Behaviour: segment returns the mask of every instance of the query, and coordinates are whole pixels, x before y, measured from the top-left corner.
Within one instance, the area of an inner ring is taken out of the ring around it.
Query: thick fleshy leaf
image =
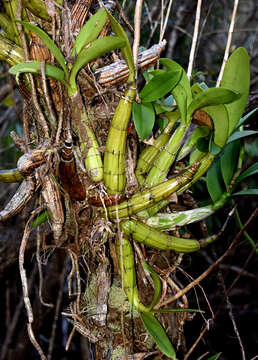
[[[217,88],[213,87],[215,88],[209,88],[206,90],[197,95],[188,108],[188,117],[191,117],[194,112],[195,111],[202,108],[206,106],[224,104],[230,103],[236,100],[240,97],[240,94],[232,90],[225,88]]]
[[[258,162],[256,162],[237,177],[236,182],[237,183],[241,182],[241,181],[247,177],[254,175],[258,173]]]
[[[248,136],[257,135],[258,133],[258,131],[252,130],[243,130],[241,131],[237,131],[235,132],[228,138],[227,143],[229,143],[238,139],[243,138]]]
[[[16,79],[18,83],[18,78],[21,73],[32,73],[41,75],[40,61],[30,61],[28,62],[24,62],[13,66],[9,69],[9,73],[10,73],[16,76]],[[45,73],[47,77],[50,77],[55,79],[67,85],[65,81],[65,74],[63,70],[54,66],[47,64],[45,64]]]
[[[151,103],[141,103],[133,102],[132,112],[133,116],[133,120],[138,136],[143,140],[147,138],[150,134],[154,125],[155,119],[155,113],[153,107]]]
[[[143,263],[143,267],[146,271],[150,273],[154,284],[154,294],[152,302],[150,306],[148,307],[151,309],[157,304],[160,298],[161,290],[161,282],[159,277],[155,271],[146,263]]]
[[[103,37],[96,40],[92,42],[90,47],[82,50],[76,59],[72,67],[70,77],[70,82],[72,93],[76,93],[77,90],[76,77],[78,73],[81,69],[83,67],[91,61],[100,56],[114,49],[121,48],[125,45],[125,41],[121,38],[116,36],[106,36],[108,37]]]
[[[214,355],[208,358],[207,360],[218,360],[220,356],[222,353],[222,352],[219,353]]]
[[[81,29],[75,40],[73,48],[71,54],[73,56],[78,55],[82,49],[92,41],[94,41],[100,33],[103,28],[105,24],[107,19],[107,15],[104,9],[103,9],[101,10],[100,10],[92,16],[91,17]]]
[[[258,189],[252,188],[250,189],[242,190],[231,195],[233,196],[238,195],[238,196],[251,195],[258,195]]]
[[[245,115],[245,116],[240,119],[238,123],[236,128],[238,128],[242,125],[248,120],[255,114],[258,112],[258,107],[257,107],[251,111]]]
[[[152,78],[144,87],[139,94],[141,101],[145,103],[154,101],[164,96],[169,92],[176,86],[180,79],[182,75],[182,71],[167,71],[169,72],[160,73]]]
[[[159,348],[162,352],[164,354],[171,359],[176,359],[176,354],[172,344],[171,343],[165,331],[157,319],[152,314],[148,313],[141,313],[140,315],[144,325],[149,334],[150,334]]]
[[[44,31],[38,27],[30,23],[23,21],[18,21],[17,19],[17,22],[21,23],[24,27],[32,32],[40,38],[48,48],[49,49],[65,72],[66,78],[68,77],[68,73],[65,59],[62,53],[55,43],[54,42],[45,31]]]
[[[236,168],[237,163],[240,149],[240,142],[238,141],[234,141],[227,145],[223,151],[223,152],[220,158],[220,163],[221,171],[224,182],[226,186],[226,188],[228,187],[231,181]]]
[[[176,101],[181,117],[182,122],[186,122],[186,119],[187,109],[190,104],[192,100],[192,95],[190,83],[186,73],[184,69],[179,64],[174,61],[170,59],[168,59],[162,58],[161,60],[160,58],[160,63],[164,66],[170,71],[177,71],[181,70],[182,71],[182,75],[180,80],[176,87],[173,89],[172,93]]]
[[[221,104],[219,105],[213,105],[202,108],[202,110],[206,112],[211,118],[213,122],[214,132],[214,136],[213,140],[215,144],[219,146],[221,149],[226,144],[228,136],[228,124],[229,122],[227,110],[226,111],[225,105]]]
[[[121,49],[123,57],[126,62],[129,69],[130,74],[128,80],[129,81],[134,81],[134,63],[133,56],[129,40],[123,28],[117,21],[108,11],[105,7],[105,11],[106,11],[111,24],[112,29],[114,33],[125,41],[125,46]]]
[[[249,57],[247,52],[245,48],[241,47],[232,53],[227,62],[224,71],[221,83],[221,87],[224,87],[239,92],[241,96],[235,102],[226,105],[229,117],[229,131],[228,135],[231,135],[239,121],[242,115],[245,108],[249,92],[250,82],[250,66]]]
[[[208,191],[213,201],[214,202],[218,201],[221,197],[224,191],[223,186],[223,180],[221,175],[219,159],[216,159],[212,165],[209,169],[207,173],[206,180]]]

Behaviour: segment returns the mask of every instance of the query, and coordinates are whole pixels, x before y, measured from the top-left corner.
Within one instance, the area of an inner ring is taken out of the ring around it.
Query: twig
[[[45,69],[45,63],[43,60],[40,64],[42,79],[43,90],[48,112],[49,112],[50,121],[52,129],[51,134],[52,138],[53,138],[55,134],[54,135],[57,123],[56,125],[56,119],[51,102],[49,95],[49,93],[47,87]]]
[[[185,294],[191,289],[205,278],[220,265],[231,252],[237,244],[241,237],[244,232],[249,225],[252,221],[258,214],[258,208],[256,208],[248,220],[244,225],[235,238],[224,254],[212,265],[205,271],[196,279],[185,287],[185,288],[180,291],[174,296],[167,300],[162,303],[162,306],[166,305],[172,302],[173,302]]]
[[[236,236],[235,238],[227,250],[213,265],[208,268],[209,273],[211,272],[223,262],[226,257],[230,254],[233,249],[237,244],[244,232],[249,225],[255,218],[258,214],[258,208],[256,208],[243,227]],[[205,327],[192,346],[189,350],[187,354],[185,355],[184,360],[188,360],[187,359],[196,347],[200,340],[201,340],[205,333],[209,328],[209,323],[207,323]],[[214,317],[215,319],[217,315],[218,315],[221,304]],[[254,254],[254,250],[253,248],[252,255]],[[207,272],[204,272],[201,276],[205,274]],[[224,302],[224,298],[222,302],[223,304]],[[201,280],[205,277],[207,276],[204,276]],[[251,257],[249,256],[248,260]],[[228,294],[229,290],[227,290]],[[247,263],[246,261],[245,266]],[[230,290],[232,287],[231,285]]]
[[[123,8],[120,4],[118,0],[115,0],[117,9],[121,18],[128,28],[132,35],[134,34],[134,30],[133,28],[127,19],[123,11]]]
[[[58,118],[58,126],[56,136],[56,138],[55,141],[57,145],[60,141],[61,134],[63,126],[63,112],[64,114],[63,107],[64,103],[63,102],[63,95],[62,86],[59,81],[58,84],[58,91],[60,95],[60,108]],[[68,121],[69,123],[69,120]]]
[[[165,19],[164,24],[161,29],[160,34],[160,40],[161,42],[163,38],[165,33],[168,21],[169,16],[171,9],[171,5],[172,7],[173,0],[170,0],[169,3],[167,10],[166,16]]]
[[[227,42],[225,50],[223,62],[221,67],[219,75],[217,80],[216,87],[219,87],[221,82],[225,67],[229,54],[230,47],[232,39],[234,28],[236,16],[239,0],[235,0],[234,2],[234,6],[230,25],[229,30]]]
[[[133,53],[135,72],[135,79],[137,82],[138,68],[138,52],[140,41],[141,28],[141,24],[142,6],[143,0],[137,0],[135,8],[134,25],[135,31],[134,36],[133,49]]]
[[[31,223],[36,216],[42,211],[42,208],[37,208],[39,209],[34,210],[32,214],[27,222],[25,227],[23,236],[19,251],[19,268],[22,285],[24,302],[28,317],[28,323],[27,325],[29,337],[32,343],[38,352],[42,360],[47,360],[47,359],[42,350],[40,346],[35,338],[33,331],[32,326],[31,326],[34,320],[32,308],[31,303],[29,297],[28,285],[26,273],[24,266],[24,255],[27,243],[30,233],[30,227]]]
[[[40,248],[41,238],[40,236],[41,234],[38,226],[37,231],[37,245],[36,258],[38,266],[39,276],[39,297],[41,304],[47,307],[53,308],[54,306],[54,304],[50,303],[46,303],[43,299],[42,295],[43,277],[42,266],[40,256]]]
[[[188,79],[192,78],[191,77],[194,59],[195,57],[195,52],[197,43],[199,27],[200,19],[201,8],[202,4],[202,0],[198,0],[196,12],[196,17],[195,22],[194,31],[191,49],[189,59],[189,63],[187,73]]]

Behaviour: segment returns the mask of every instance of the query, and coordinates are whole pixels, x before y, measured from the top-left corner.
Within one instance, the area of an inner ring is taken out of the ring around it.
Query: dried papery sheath
[[[43,150],[37,150],[30,152],[26,153],[20,157],[17,163],[17,168],[20,173],[21,174],[25,177],[31,175],[35,168],[36,168],[43,164],[46,160]]]
[[[52,176],[48,174],[49,175],[44,175],[44,178],[42,186],[42,194],[48,213],[50,217],[50,222],[55,242],[58,246],[62,233],[64,220],[64,214],[61,200],[61,196],[60,189],[58,185]]]
[[[78,174],[76,171],[76,166],[73,154],[73,150],[72,143],[68,141],[65,141],[64,145],[61,152],[61,159],[59,165],[59,170],[60,182],[63,187],[68,193],[71,198],[75,200],[84,200],[86,196],[86,192],[85,187],[81,182]]]
[[[93,196],[88,197],[87,202],[91,205],[98,207],[104,206],[103,205],[103,204],[107,207],[117,204],[118,204],[126,200],[126,195],[124,194],[111,195],[109,194],[100,194],[100,192],[96,192]]]
[[[25,180],[23,180],[23,181],[18,189],[14,195],[10,200],[5,207],[0,213],[0,221],[4,221],[14,216],[20,212],[26,205],[29,202],[33,195],[35,190],[35,179],[33,178],[29,178]]]
[[[79,32],[84,24],[89,12],[90,7],[92,2],[92,0],[76,0],[75,4],[73,6],[71,11],[72,27],[72,31],[74,36],[76,36]]]
[[[32,60],[41,61],[39,62],[44,61],[46,62],[51,60],[51,55],[50,51],[46,46],[42,40],[32,32],[30,32],[31,39],[30,48],[30,55]]]
[[[104,87],[113,87],[120,83],[126,82],[129,76],[129,70],[124,60],[120,60],[110,65],[97,69],[94,73],[99,84]],[[138,67],[141,71],[145,70],[156,63],[160,57],[161,52],[164,50],[166,43],[165,39],[159,44],[153,46],[149,49],[144,51],[138,55]]]

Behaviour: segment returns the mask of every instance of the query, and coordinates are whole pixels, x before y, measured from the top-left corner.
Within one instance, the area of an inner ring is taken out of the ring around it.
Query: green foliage
[[[208,170],[206,178],[208,191],[213,201],[214,202],[218,201],[222,196],[224,192],[223,187],[219,161],[216,159],[212,165]]]
[[[33,221],[31,225],[32,227],[33,228],[34,228],[40,225],[50,219],[50,216],[47,210],[46,210],[42,212],[33,220]]]
[[[188,108],[188,116],[190,117],[196,110],[201,109],[206,106],[214,105],[227,104],[232,102],[238,99],[241,96],[236,91],[230,90],[226,88],[208,88],[208,89],[204,91],[197,95]]]
[[[140,99],[141,98],[142,102],[147,103],[152,102],[163,97],[164,96],[174,88],[180,80],[181,76],[182,76],[182,72],[178,71],[167,71],[169,72],[165,72],[159,73],[150,80],[144,87],[139,94]]]
[[[159,322],[155,317],[155,316],[149,313],[141,313],[140,315],[143,323],[145,327],[148,332],[152,337],[159,348],[163,353],[164,354],[171,359],[176,359],[176,354],[174,349],[164,329]]]
[[[240,139],[248,136],[257,135],[258,133],[258,131],[252,130],[240,130],[242,131],[237,131],[235,132],[228,138],[227,143],[229,143],[238,139]]]
[[[71,70],[69,82],[71,87],[71,93],[74,94],[77,90],[76,77],[81,68],[91,61],[100,56],[112,50],[123,47],[125,45],[125,41],[120,37],[116,37],[108,36],[97,39],[93,41],[88,49],[81,50],[74,63]]]
[[[223,153],[221,157],[220,158],[220,164],[222,175],[226,188],[228,187],[231,181],[236,168],[239,155],[240,147],[240,142],[238,141],[234,141],[227,145],[223,151]]]
[[[15,75],[17,83],[19,83],[19,75],[22,73],[31,73],[41,75],[40,61],[31,61],[29,62],[23,62],[13,66],[9,69],[9,73]],[[46,64],[45,65],[45,72],[47,77],[53,78],[61,82],[65,85],[68,86],[67,82],[65,80],[65,75],[64,71],[57,67],[52,65]]]
[[[241,181],[250,176],[254,175],[258,173],[258,162],[256,162],[237,177],[236,182],[237,183],[241,182]]]
[[[232,53],[227,62],[224,71],[221,83],[221,87],[223,87],[234,90],[240,94],[240,97],[236,101],[226,105],[228,113],[229,119],[229,130],[228,135],[231,135],[239,121],[242,115],[245,108],[249,92],[250,80],[250,68],[249,57],[247,52],[242,46]]]
[[[245,115],[245,116],[240,119],[236,127],[237,130],[240,127],[248,120],[254,115],[258,112],[258,107],[257,107],[251,111]]]
[[[154,293],[152,302],[150,306],[150,309],[154,309],[153,308],[158,302],[160,298],[161,290],[161,282],[159,277],[155,271],[145,262],[144,264],[143,262],[143,267],[149,274],[150,272],[153,281],[154,287]]]
[[[132,112],[134,124],[138,135],[142,140],[146,139],[150,134],[154,125],[155,119],[155,115],[153,107],[151,103],[142,103],[140,104],[136,102],[133,102]]]
[[[187,107],[191,103],[192,99],[192,95],[190,83],[186,73],[184,69],[179,64],[174,61],[170,59],[168,59],[162,58],[161,60],[160,58],[160,63],[164,66],[170,71],[180,71],[182,72],[182,76],[179,83],[177,85],[173,90],[172,93],[175,99],[182,118],[182,122],[186,122]]]
[[[106,23],[107,17],[105,10],[100,10],[92,16],[90,18],[86,23],[81,29],[75,40],[71,54],[73,56],[78,55],[84,47],[88,45],[91,41],[95,40],[100,33]]]
[[[245,196],[246,195],[256,195],[257,197],[258,193],[258,189],[250,188],[251,189],[242,190],[233,194],[234,196],[237,195]]]
[[[68,72],[65,59],[62,53],[55,43],[54,42],[45,31],[44,31],[38,27],[30,23],[23,21],[18,21],[17,19],[17,22],[21,23],[25,28],[31,31],[37,35],[44,43],[48,48],[54,56],[60,65],[63,69],[65,74],[65,79],[69,78],[68,77]]]
[[[228,125],[229,123],[228,114],[224,104],[220,104],[218,105],[208,106],[203,108],[202,110],[204,110],[211,118],[213,122],[214,130],[214,143],[221,148],[224,146],[227,140],[228,136]]]
[[[207,360],[218,360],[220,356],[222,353],[221,352],[219,353],[214,355],[208,358]]]
[[[116,20],[108,11],[109,10],[105,9],[106,11],[111,24],[112,29],[114,33],[125,41],[125,45],[121,50],[124,58],[128,66],[130,75],[129,74],[128,82],[134,82],[134,62],[130,43],[128,38],[123,28],[122,27]]]

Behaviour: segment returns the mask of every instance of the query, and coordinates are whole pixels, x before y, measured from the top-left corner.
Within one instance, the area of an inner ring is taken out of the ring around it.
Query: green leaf
[[[107,19],[107,15],[104,9],[103,9],[101,10],[100,10],[92,16],[91,17],[81,29],[75,40],[73,48],[71,54],[73,56],[78,55],[82,49],[92,41],[95,40],[100,33],[103,28],[105,24]]]
[[[241,181],[247,177],[251,176],[258,173],[258,162],[255,163],[247,169],[241,174],[237,177],[236,182],[237,183],[241,182]]]
[[[202,85],[198,83],[194,83],[191,87],[191,90],[193,98],[195,99],[197,95],[198,95],[203,92],[203,91],[207,89],[206,87],[205,89],[201,86]]]
[[[154,314],[155,313],[170,313],[181,312],[185,312],[196,313],[196,312],[200,313],[204,313],[206,312],[198,309],[181,308],[171,308],[169,309],[159,309],[155,310],[155,309],[150,311],[150,313]]]
[[[241,131],[237,131],[235,132],[228,138],[227,143],[229,143],[238,139],[249,136],[258,134],[258,131],[252,130],[243,130]]]
[[[161,325],[158,321],[152,314],[146,313],[141,313],[140,315],[143,323],[145,327],[148,332],[152,337],[159,348],[162,352],[164,354],[171,359],[175,359],[176,360],[176,354],[172,344],[171,343],[165,331]]]
[[[240,97],[240,94],[232,90],[230,90],[226,88],[217,88],[213,87],[215,88],[209,88],[198,94],[192,102],[188,108],[187,113],[188,111],[188,117],[191,117],[194,112],[195,111],[202,108],[206,106],[214,105],[225,104],[232,102],[236,100]]]
[[[223,152],[220,158],[220,164],[222,176],[225,184],[226,188],[228,187],[231,181],[237,165],[240,148],[240,142],[238,141],[234,141],[227,145],[223,151]]]
[[[207,360],[218,360],[220,356],[222,353],[222,352],[219,353],[214,355],[208,358]]]
[[[77,92],[76,77],[81,68],[91,61],[100,56],[112,50],[123,47],[125,45],[125,41],[120,37],[106,36],[108,37],[99,38],[92,42],[90,47],[82,50],[76,59],[72,67],[70,77],[70,84],[72,89],[72,93]]]
[[[214,202],[218,201],[221,197],[224,191],[223,189],[222,182],[222,178],[220,168],[219,158],[218,160],[217,158],[209,169],[207,173],[206,180],[208,191],[213,201]]]
[[[154,294],[152,302],[150,306],[148,307],[151,309],[156,305],[160,298],[161,290],[161,282],[159,277],[155,271],[145,262],[144,264],[143,262],[143,268],[149,273],[150,273],[153,280],[154,286]]]
[[[40,61],[30,61],[28,62],[24,62],[13,66],[9,69],[9,73],[15,75],[16,77],[17,83],[18,81],[19,83],[18,78],[21,73],[30,73],[37,74],[41,75]],[[47,77],[53,78],[61,82],[67,86],[67,84],[65,80],[65,75],[64,71],[57,67],[53,66],[49,64],[45,64],[45,73]]]
[[[42,212],[33,220],[33,221],[31,225],[33,229],[34,228],[38,226],[50,219],[50,218],[49,214],[47,210],[46,210]]]
[[[234,195],[232,196],[239,195],[258,195],[258,189],[251,188],[251,189],[242,190],[231,195]]]
[[[159,117],[156,119],[156,123],[161,131],[163,131],[167,125],[168,123],[167,119],[163,117]],[[155,111],[156,113],[156,108],[154,104]]]
[[[177,72],[171,71],[167,71],[169,72],[161,73],[152,78],[144,87],[139,94],[139,96],[144,103],[151,102],[156,100],[159,99],[164,96],[169,92],[176,86],[180,79],[182,74],[182,72],[176,71]]]
[[[197,140],[196,145],[196,147],[200,152],[205,153],[209,152],[209,142],[210,140],[205,137],[201,137]]]
[[[213,142],[221,148],[223,148],[227,141],[228,135],[228,126],[229,122],[228,115],[225,105],[221,104],[219,105],[215,105],[207,106],[201,109],[204,111],[212,118],[214,129],[214,137]]]
[[[105,7],[105,10],[109,18],[113,32],[119,37],[123,39],[125,42],[125,46],[121,49],[122,53],[123,56],[126,62],[129,69],[130,74],[128,80],[129,82],[134,81],[134,63],[133,56],[129,40],[123,28],[117,21],[108,11]]]
[[[138,104],[137,102],[133,102],[132,112],[133,116],[133,120],[138,136],[143,140],[147,138],[150,134],[154,125],[155,119],[155,115],[153,107],[151,103],[144,103]]]
[[[2,104],[7,107],[13,106],[14,104],[12,96],[9,95],[7,96],[2,100]]]
[[[257,107],[251,111],[245,115],[245,116],[240,119],[237,125],[236,129],[237,129],[253,116],[255,114],[258,112],[258,107]]]
[[[213,140],[213,136],[210,137],[209,146],[209,153],[213,155],[218,155],[221,151],[221,147],[218,146],[218,144],[217,146]]]
[[[65,59],[62,53],[55,43],[54,42],[45,31],[34,25],[27,22],[17,20],[17,22],[21,23],[24,27],[31,31],[35,34],[41,39],[51,52],[59,63],[60,65],[63,69],[65,73],[65,77],[67,80],[68,76],[68,73]]]
[[[180,80],[176,87],[173,89],[172,93],[176,101],[179,111],[181,115],[182,122],[185,123],[186,119],[187,109],[192,100],[192,95],[190,83],[186,73],[184,69],[179,64],[174,61],[170,59],[168,59],[162,58],[161,60],[160,58],[160,63],[164,66],[170,71],[182,71],[182,75]]]
[[[231,135],[239,121],[244,111],[246,104],[249,92],[250,82],[250,68],[249,57],[247,52],[245,48],[241,47],[232,53],[227,62],[224,71],[221,83],[221,87],[225,87],[231,89],[240,93],[240,98],[236,101],[226,106],[228,112],[229,118],[229,131],[228,136]]]

